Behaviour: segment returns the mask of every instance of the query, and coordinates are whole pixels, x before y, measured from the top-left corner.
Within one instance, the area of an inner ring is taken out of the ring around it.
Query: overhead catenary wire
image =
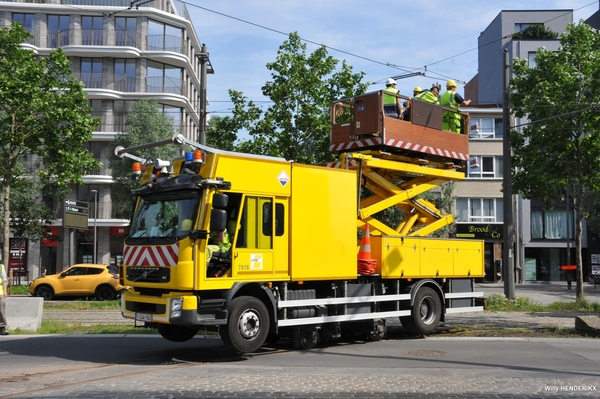
[[[430,70],[431,65],[436,65],[492,44],[511,37],[513,35],[506,35],[506,36],[470,49],[428,64],[422,67],[413,67],[396,65],[389,62],[385,62],[377,60],[354,53],[301,37],[299,38],[305,42],[324,47],[333,51],[380,65],[403,71],[409,74],[417,74],[433,80],[440,78],[457,80],[458,82],[467,83],[464,79],[459,79]],[[288,33],[260,24],[237,17],[186,1],[179,1],[183,4],[228,18],[282,35],[289,36]],[[108,13],[97,12],[113,19],[116,14],[136,8],[149,2],[150,1],[135,0],[130,2],[129,7],[125,7],[121,10]],[[598,3],[595,1],[578,8],[574,10],[574,12]],[[89,11],[89,9],[72,5],[67,5],[76,9]],[[551,21],[567,14],[572,11],[570,11],[552,18],[545,22]],[[129,37],[129,32],[124,29],[124,31]],[[428,73],[437,77],[431,76],[427,76]],[[135,39],[130,37],[130,39],[135,41]],[[413,71],[423,71],[422,73]],[[252,102],[258,103],[257,100]],[[381,79],[376,82],[381,82]]]

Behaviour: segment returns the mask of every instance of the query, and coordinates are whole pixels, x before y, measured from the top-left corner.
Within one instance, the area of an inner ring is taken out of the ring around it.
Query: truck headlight
[[[181,308],[182,310],[183,299],[181,298],[176,298],[171,300],[171,317],[180,317],[182,313]]]

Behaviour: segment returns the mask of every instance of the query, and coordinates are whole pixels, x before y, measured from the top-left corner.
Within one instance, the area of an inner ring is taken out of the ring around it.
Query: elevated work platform
[[[413,99],[410,108],[410,121],[393,118],[385,116],[383,102],[383,90],[358,96],[337,101],[332,104],[331,117],[330,151],[339,153],[352,151],[373,150],[382,150],[410,157],[425,157],[429,160],[440,162],[468,162],[468,135],[455,133],[442,130],[442,113],[445,109],[440,106]],[[468,127],[468,114],[463,113],[464,125]],[[408,101],[409,97],[397,96],[403,101]]]
[[[358,212],[358,226],[363,227],[365,223],[370,225],[372,235],[403,236],[425,236],[443,227],[453,223],[453,215],[444,215],[438,210],[433,202],[417,197],[427,191],[448,181],[464,179],[464,174],[456,171],[454,165],[446,163],[422,165],[414,162],[409,158],[403,156],[375,151],[362,151],[364,152],[343,153],[339,162],[327,163],[328,167],[356,170],[359,177],[359,185],[369,190],[372,194],[364,198],[359,197]],[[388,226],[374,218],[373,215],[390,207],[397,207],[403,211],[405,216],[398,226]]]

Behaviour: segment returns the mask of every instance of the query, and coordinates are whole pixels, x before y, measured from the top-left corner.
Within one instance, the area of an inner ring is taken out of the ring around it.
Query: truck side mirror
[[[210,231],[223,231],[226,229],[227,219],[227,214],[225,210],[221,209],[212,209],[211,214],[210,227]]]
[[[225,210],[227,209],[228,201],[228,197],[226,194],[216,193],[213,196],[212,206],[214,210],[215,209]]]

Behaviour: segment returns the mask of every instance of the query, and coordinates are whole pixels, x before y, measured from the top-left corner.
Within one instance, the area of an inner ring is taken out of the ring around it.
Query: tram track
[[[116,363],[90,366],[80,366],[57,369],[43,372],[23,373],[7,376],[0,378],[0,385],[5,393],[0,394],[0,399],[19,397],[30,395],[42,392],[49,392],[75,386],[86,386],[84,385],[120,378],[124,378],[180,368],[188,368],[208,363],[210,361],[204,362],[182,361],[174,358],[157,366],[144,366],[143,363],[155,360],[159,360],[163,357],[149,357],[129,362]],[[21,388],[11,389],[11,384],[16,384],[37,380],[37,385],[44,385],[38,387],[25,389]],[[101,371],[102,375],[97,377],[78,379],[76,375],[83,373],[87,375],[95,371]],[[128,371],[118,371],[128,366],[147,367],[142,370]],[[47,382],[53,378],[60,378],[61,382]]]

